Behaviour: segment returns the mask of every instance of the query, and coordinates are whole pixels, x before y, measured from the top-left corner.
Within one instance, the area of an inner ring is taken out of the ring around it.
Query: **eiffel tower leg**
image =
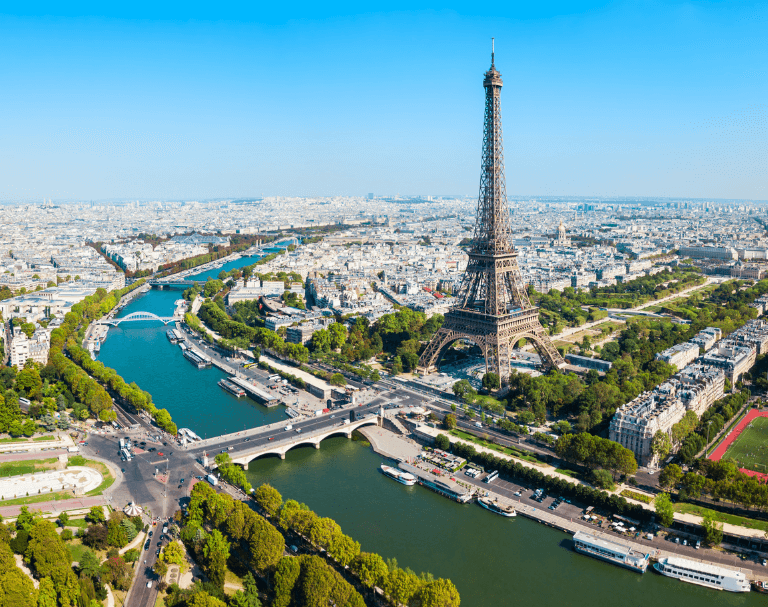
[[[457,336],[453,330],[441,327],[433,336],[420,357],[418,365],[418,369],[424,373],[427,373],[433,370],[439,361],[438,358],[442,350],[450,341],[455,340]]]

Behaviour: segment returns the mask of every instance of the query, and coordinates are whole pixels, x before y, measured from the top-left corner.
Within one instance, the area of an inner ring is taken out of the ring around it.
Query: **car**
[[[203,479],[203,477],[201,476],[196,476],[195,478],[198,480],[202,481]]]
[[[229,450],[227,449],[223,449],[219,452],[221,453],[225,453]]]
[[[687,546],[688,544],[686,539],[684,539],[682,543],[683,546]]]
[[[164,445],[162,446],[168,446],[168,443],[166,442],[161,443]]]
[[[522,495],[520,490],[519,492],[519,490],[514,493],[514,496],[520,497]]]
[[[151,588],[153,583],[151,580],[147,582],[147,588]]]
[[[146,542],[144,546],[144,550],[148,550],[150,547],[150,542],[148,542],[150,541]]]
[[[183,484],[185,480],[186,479],[182,478],[180,479],[180,483],[181,483]]]
[[[151,529],[148,534],[149,537],[151,538],[153,536],[153,532]]]
[[[269,438],[268,440],[274,440],[274,436],[270,437]]]
[[[700,549],[701,544],[701,540],[697,540],[695,545],[695,549]]]
[[[158,456],[159,456],[163,457],[164,455],[164,453],[162,452],[158,452]]]
[[[298,547],[294,545],[290,545],[289,548],[293,553],[297,553],[298,551]]]
[[[336,417],[334,413],[333,415],[330,416],[331,418],[332,419]]]
[[[245,437],[244,442],[248,442],[252,439],[249,438],[246,438]]]

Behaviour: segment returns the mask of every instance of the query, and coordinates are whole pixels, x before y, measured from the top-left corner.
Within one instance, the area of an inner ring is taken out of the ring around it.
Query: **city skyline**
[[[363,196],[369,192],[476,195],[480,145],[478,106],[482,101],[477,75],[490,65],[490,37],[496,37],[496,61],[509,89],[501,109],[507,129],[506,155],[509,196],[659,198],[718,200],[766,200],[765,168],[768,157],[764,67],[767,52],[759,40],[767,9],[759,6],[700,6],[688,3],[653,3],[640,10],[625,2],[539,9],[504,8],[495,12],[395,8],[377,12],[313,9],[298,16],[275,11],[236,13],[229,9],[195,9],[182,19],[167,9],[131,8],[112,14],[85,11],[5,14],[0,21],[0,49],[17,60],[3,67],[7,91],[0,98],[0,112],[12,117],[0,138],[0,201],[37,202],[43,200],[182,200],[271,196]]]

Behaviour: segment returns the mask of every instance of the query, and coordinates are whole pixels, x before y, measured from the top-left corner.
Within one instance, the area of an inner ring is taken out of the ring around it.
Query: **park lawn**
[[[89,523],[83,518],[72,518],[68,520],[66,527],[71,527],[82,528],[84,529],[88,527]]]
[[[768,471],[768,418],[758,417],[750,422],[728,448],[722,459],[733,459],[738,462],[739,466],[751,470],[762,472]]]
[[[495,444],[495,443],[478,438],[470,434],[457,430],[451,430],[450,432],[455,436],[462,439],[510,456],[530,462],[537,465],[542,465],[542,463],[535,457],[516,449]]]
[[[63,500],[74,499],[75,495],[71,492],[59,492],[57,493],[48,493],[6,500],[0,500],[0,506],[21,505],[26,505],[50,501],[57,500]]]
[[[229,583],[242,589],[244,588],[243,584],[243,580],[233,572],[227,568],[225,575],[225,584]]]
[[[481,407],[490,405],[494,405],[503,408],[499,400],[490,395],[477,395],[473,403]]]
[[[653,499],[651,496],[644,494],[628,489],[623,489],[620,494],[621,496],[645,503],[650,504]]]
[[[579,473],[573,470],[562,468],[555,468],[556,472],[571,477],[575,479],[581,479],[582,475]]]
[[[56,436],[47,435],[46,436],[42,436],[36,437],[32,439],[34,442],[56,440]]]
[[[72,557],[73,561],[79,562],[83,554],[88,548],[81,543],[79,539],[74,539],[66,545],[67,546]]]
[[[703,517],[708,513],[715,521],[726,523],[751,529],[755,529],[768,532],[768,521],[758,520],[736,515],[725,513],[689,503],[678,503],[673,505],[676,512],[692,514]]]
[[[0,477],[7,477],[33,473],[42,470],[55,469],[58,461],[56,457],[36,460],[25,460],[6,462],[0,463]]]

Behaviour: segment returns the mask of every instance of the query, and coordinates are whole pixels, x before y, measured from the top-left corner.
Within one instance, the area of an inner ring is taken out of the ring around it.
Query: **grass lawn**
[[[489,441],[484,440],[459,430],[452,430],[450,433],[459,438],[482,446],[504,454],[518,458],[538,465],[542,464],[536,457],[532,455],[513,448],[501,446]]]
[[[768,418],[762,417],[757,417],[745,428],[729,447],[724,455],[724,459],[731,458],[737,461],[741,467],[760,472],[768,472]]]
[[[621,496],[645,503],[650,504],[653,498],[651,496],[647,495],[627,489],[623,489],[620,494]]]
[[[58,460],[57,458],[48,458],[37,460],[27,460],[7,462],[0,463],[0,477],[6,477],[27,474],[42,470],[52,469],[56,467]]]
[[[243,583],[242,579],[233,572],[231,570],[227,569],[225,576],[225,583],[227,583],[243,588]]]
[[[48,493],[6,500],[0,500],[0,506],[21,505],[26,505],[50,501],[57,500],[63,500],[72,499],[76,496],[71,492],[59,492],[57,493]]]
[[[768,533],[768,521],[751,519],[746,517],[724,513],[688,503],[679,503],[674,505],[675,511],[697,515],[702,517],[706,514],[711,515],[713,519],[717,521],[752,529],[757,529]]]
[[[43,441],[47,441],[56,440],[55,436],[46,435],[33,438],[22,437],[14,438],[10,437],[0,439],[0,444],[15,443],[23,443]]]
[[[72,540],[67,546],[72,556],[73,561],[79,562],[83,554],[88,548],[80,543],[79,540]]]
[[[68,520],[66,527],[87,528],[89,524],[84,518],[72,518]]]
[[[575,479],[580,479],[582,475],[579,473],[573,470],[560,468],[556,468],[556,472],[571,477]]]

